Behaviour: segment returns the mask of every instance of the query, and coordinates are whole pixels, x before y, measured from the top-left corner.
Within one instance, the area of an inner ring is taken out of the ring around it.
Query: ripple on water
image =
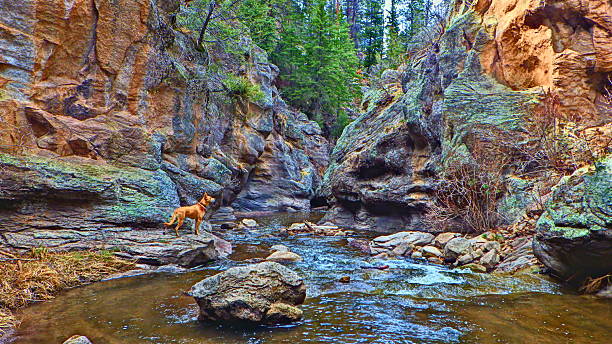
[[[302,236],[282,238],[273,235],[279,226],[300,220],[304,215],[293,214],[257,219],[264,228],[258,231],[238,230],[216,232],[233,243],[237,252],[231,257],[183,274],[164,273],[113,280],[65,292],[54,300],[25,309],[22,314],[23,322],[14,339],[17,344],[56,344],[76,333],[87,335],[95,344],[178,343],[356,343],[524,343],[526,338],[535,343],[606,343],[612,333],[609,320],[612,316],[610,301],[561,294],[555,284],[540,276],[528,275],[511,276],[483,274],[410,260],[374,260],[347,246],[345,238]],[[303,257],[303,261],[290,265],[306,280],[308,298],[303,306],[304,320],[296,324],[282,326],[242,328],[199,323],[197,306],[192,299],[182,294],[198,281],[233,266],[245,264],[242,260],[254,257],[266,257],[270,245],[283,244]],[[390,265],[386,270],[364,269],[360,267]],[[339,283],[342,276],[350,276],[351,283]]]

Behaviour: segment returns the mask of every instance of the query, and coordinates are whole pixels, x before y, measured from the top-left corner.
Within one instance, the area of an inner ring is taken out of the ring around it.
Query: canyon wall
[[[229,54],[223,46],[213,45],[206,51],[197,48],[191,34],[176,27],[174,17],[181,3],[177,0],[70,0],[0,1],[0,213],[3,240],[9,242],[15,234],[34,236],[44,231],[48,237],[62,237],[62,230],[74,230],[85,236],[90,231],[159,228],[176,206],[196,203],[206,191],[218,199],[215,206],[234,204],[239,211],[285,211],[308,210],[327,164],[328,146],[317,124],[287,107],[273,83],[278,73],[277,67],[269,63],[265,52],[253,44],[248,37],[241,38],[240,53]],[[264,97],[256,101],[234,99],[219,91],[214,81],[223,73],[243,76],[261,88]]]
[[[378,85],[366,90],[363,101],[364,114],[346,128],[333,151],[321,190],[331,203],[331,209],[323,221],[348,224],[352,227],[390,232],[411,229],[438,231],[443,229],[429,226],[424,222],[424,215],[433,201],[435,185],[440,175],[458,162],[474,160],[476,148],[496,144],[493,133],[503,133],[510,143],[519,142],[528,132],[534,111],[545,97],[554,97],[556,114],[576,126],[564,129],[585,141],[588,148],[599,155],[609,153],[611,133],[612,105],[611,100],[612,4],[605,0],[574,1],[482,0],[474,2],[455,1],[450,16],[443,26],[443,30],[421,49],[421,56],[412,57],[409,65],[384,72]],[[512,223],[525,214],[525,210],[533,201],[534,181],[517,177],[508,170],[506,195],[499,201],[498,211],[505,225]],[[495,164],[499,156],[492,156],[488,164]]]

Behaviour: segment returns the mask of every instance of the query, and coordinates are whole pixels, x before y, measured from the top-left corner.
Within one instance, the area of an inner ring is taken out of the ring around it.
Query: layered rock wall
[[[438,231],[440,228],[428,228],[423,221],[423,215],[432,201],[434,185],[443,171],[457,161],[470,161],[474,156],[474,141],[488,145],[494,132],[502,132],[517,143],[526,132],[526,124],[542,97],[553,95],[559,102],[556,110],[562,118],[581,123],[571,134],[599,146],[599,153],[607,151],[611,137],[612,99],[607,91],[612,90],[610,58],[612,51],[611,11],[609,0],[576,1],[483,0],[475,2],[455,1],[451,16],[445,24],[443,33],[422,49],[427,53],[400,70],[403,92],[396,92],[397,85],[383,75],[380,88],[372,88],[365,93],[364,104],[365,113],[346,128],[334,149],[321,191],[330,201],[332,209],[324,220],[357,227],[390,232],[411,229]],[[511,187],[499,210],[504,221],[511,223],[524,213],[528,196],[512,194],[514,189],[524,193],[525,187]]]
[[[4,231],[25,231],[67,228],[79,230],[138,228],[158,228],[176,206],[196,203],[206,191],[218,199],[216,206],[234,202],[242,210],[307,210],[327,163],[327,144],[316,124],[288,108],[272,84],[279,70],[267,61],[266,54],[244,37],[240,43],[241,59],[214,45],[205,53],[196,48],[192,35],[176,27],[173,19],[180,6],[180,0],[81,0],[67,1],[27,0],[18,2],[0,1],[0,216]],[[264,98],[253,103],[232,99],[216,89],[220,73],[242,75],[261,87]],[[221,73],[210,68],[211,63],[220,66]]]

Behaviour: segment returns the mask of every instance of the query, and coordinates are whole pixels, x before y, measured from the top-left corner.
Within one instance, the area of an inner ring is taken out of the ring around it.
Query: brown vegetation
[[[481,125],[470,128],[464,141],[471,154],[470,158],[459,158],[452,151],[447,158],[447,166],[441,175],[435,191],[436,202],[431,206],[425,218],[426,223],[431,227],[446,230],[460,229],[475,232],[482,232],[494,229],[499,223],[500,217],[497,211],[498,200],[502,197],[506,189],[506,177],[511,175],[534,181],[535,189],[534,206],[543,208],[543,200],[551,187],[561,176],[570,174],[580,167],[591,164],[597,159],[608,152],[612,138],[598,133],[599,142],[590,141],[579,118],[572,118],[559,111],[559,96],[551,91],[543,90],[539,104],[533,108],[526,119],[523,131],[506,130],[490,125]]]
[[[51,253],[44,249],[35,249],[27,254],[17,255],[0,251],[0,336],[7,329],[18,324],[18,320],[12,315],[12,311],[34,302],[52,299],[56,293],[64,289],[71,288],[97,281],[110,274],[134,268],[134,263],[116,258],[112,253],[107,251],[97,252],[75,252]]]

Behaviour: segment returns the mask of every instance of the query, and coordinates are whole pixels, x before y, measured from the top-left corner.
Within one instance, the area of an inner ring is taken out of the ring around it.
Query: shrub
[[[223,82],[228,96],[236,100],[254,102],[262,100],[264,98],[264,94],[261,90],[260,86],[251,82],[248,78],[233,75],[229,75]]]
[[[429,226],[445,230],[465,230],[479,233],[495,228],[499,220],[499,215],[497,211],[497,202],[503,193],[505,188],[501,171],[493,172],[479,164],[474,162],[458,162],[448,167],[441,176],[434,189],[435,200],[428,210],[425,216],[425,221]]]

